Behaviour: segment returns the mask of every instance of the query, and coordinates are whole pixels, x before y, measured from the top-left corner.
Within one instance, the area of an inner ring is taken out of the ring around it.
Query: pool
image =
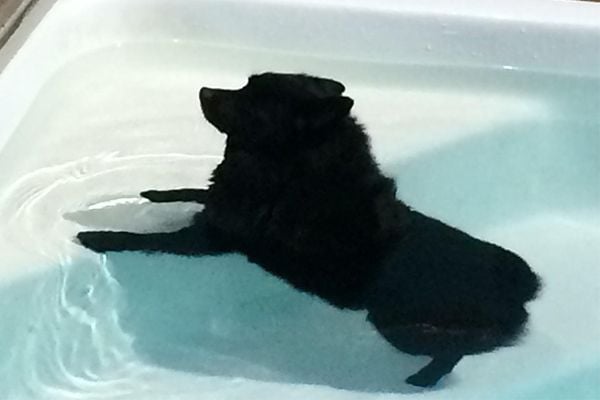
[[[57,0],[32,28],[29,36],[0,76],[0,317],[0,391],[6,399],[240,399],[390,399],[399,397],[429,399],[594,399],[600,397],[600,314],[600,96],[600,47],[599,8],[591,4],[541,2],[537,13],[490,5],[464,8],[443,3],[395,5],[391,2],[231,1],[93,1]],[[202,118],[196,96],[200,86],[240,86],[249,73],[267,70],[300,71],[339,78],[355,101],[354,114],[365,123],[382,169],[398,181],[399,196],[418,209],[487,240],[506,246],[522,255],[545,280],[541,297],[528,305],[532,316],[529,332],[518,346],[464,359],[451,375],[433,390],[419,391],[403,383],[404,378],[429,360],[400,354],[382,339],[359,312],[340,311],[294,290],[236,255],[197,259],[132,253],[96,255],[74,244],[71,237],[81,229],[173,230],[185,225],[200,206],[144,203],[136,194],[143,189],[204,185],[222,153],[224,139]]]

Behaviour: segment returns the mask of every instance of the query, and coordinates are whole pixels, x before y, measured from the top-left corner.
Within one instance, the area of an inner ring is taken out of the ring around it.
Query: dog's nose
[[[214,97],[216,91],[213,89],[205,87],[202,87],[200,91],[199,96],[201,101],[208,101],[213,97]]]

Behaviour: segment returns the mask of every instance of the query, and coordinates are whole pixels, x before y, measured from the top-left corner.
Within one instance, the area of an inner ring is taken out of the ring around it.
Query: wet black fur
[[[195,256],[228,252],[242,252],[252,261],[300,290],[313,294],[340,308],[365,309],[372,324],[390,343],[403,352],[432,356],[434,361],[406,381],[417,386],[431,386],[450,371],[462,356],[490,351],[498,347],[513,344],[522,332],[528,316],[523,304],[535,297],[540,285],[538,278],[519,256],[503,248],[480,240],[411,209],[397,198],[394,181],[382,174],[373,158],[365,131],[349,113],[354,101],[342,95],[345,87],[337,81],[306,76],[267,73],[253,76],[241,90],[201,89],[200,97],[205,118],[227,136],[224,159],[214,171],[209,188],[143,192],[143,196],[153,201],[197,201],[205,204],[204,211],[196,215],[192,226],[173,233],[138,234],[123,232],[82,232],[77,236],[82,244],[96,251],[158,251]]]

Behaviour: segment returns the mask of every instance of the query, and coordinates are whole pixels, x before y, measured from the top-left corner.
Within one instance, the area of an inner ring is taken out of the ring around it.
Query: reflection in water
[[[120,329],[119,312],[122,306],[123,294],[118,282],[109,274],[106,257],[84,257],[75,265],[68,261],[51,270],[40,279],[22,282],[2,290],[3,308],[3,325],[11,329],[4,329],[1,337],[10,351],[0,359],[0,363],[5,371],[0,380],[2,391],[10,398],[114,397],[140,389],[132,385],[132,378],[143,371],[135,359],[132,347],[132,337]]]

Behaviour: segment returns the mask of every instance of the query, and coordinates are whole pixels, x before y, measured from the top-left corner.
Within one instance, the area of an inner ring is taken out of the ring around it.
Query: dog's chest
[[[232,234],[263,228],[280,193],[285,182],[285,172],[280,168],[276,168],[268,163],[241,154],[227,157],[214,171],[206,205],[206,211],[209,217],[215,225]]]

